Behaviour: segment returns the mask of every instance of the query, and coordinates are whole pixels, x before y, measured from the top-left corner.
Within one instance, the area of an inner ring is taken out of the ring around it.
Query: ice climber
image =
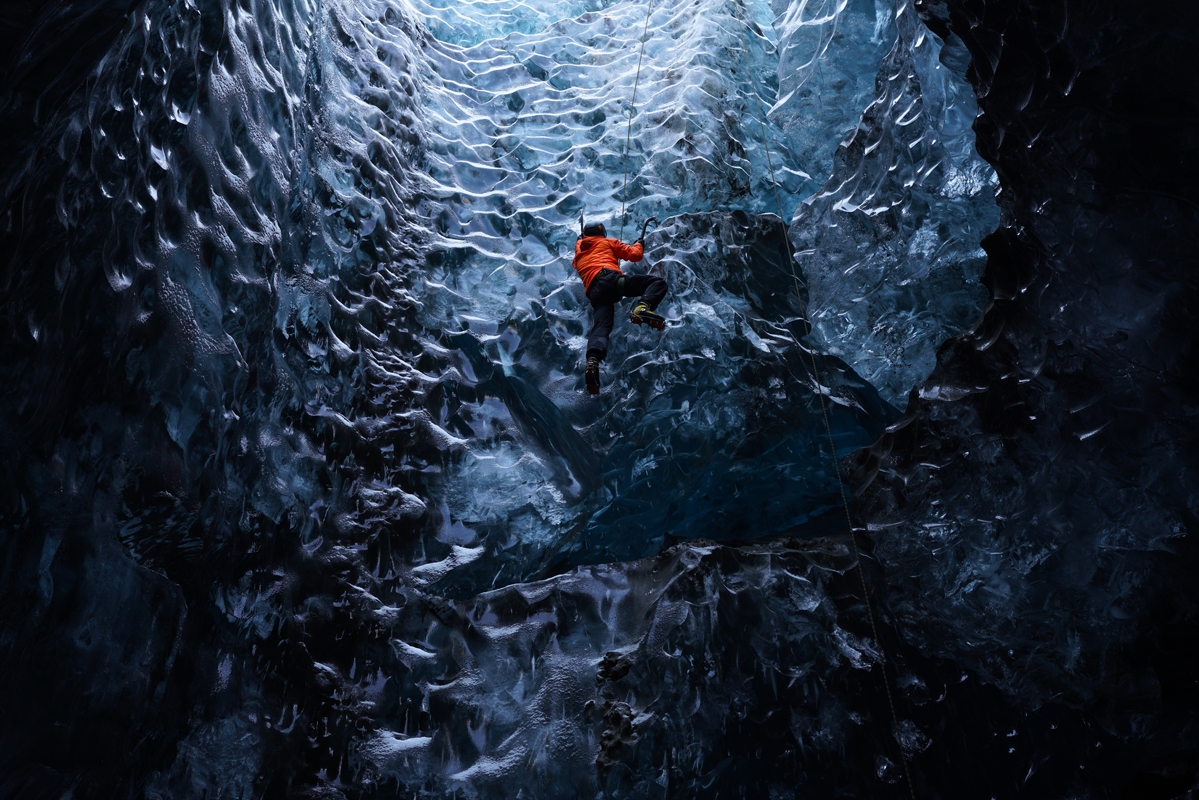
[[[642,260],[644,251],[644,233],[631,247],[614,238],[606,238],[603,224],[585,226],[576,244],[576,252],[572,264],[579,274],[593,309],[593,321],[588,340],[585,375],[588,392],[593,395],[599,394],[599,364],[606,357],[609,338],[614,324],[615,304],[624,298],[641,298],[629,314],[633,324],[646,324],[657,330],[665,330],[665,319],[654,311],[668,291],[667,282],[661,277],[650,275],[624,275],[619,266],[619,260],[638,262]]]

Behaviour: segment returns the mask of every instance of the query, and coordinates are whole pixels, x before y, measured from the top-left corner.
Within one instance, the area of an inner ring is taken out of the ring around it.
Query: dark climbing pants
[[[588,341],[588,355],[598,355],[602,360],[607,354],[609,337],[614,326],[615,304],[624,298],[640,297],[654,310],[668,292],[668,285],[662,277],[648,275],[622,275],[614,270],[604,269],[593,281],[587,294],[593,308],[593,322]]]

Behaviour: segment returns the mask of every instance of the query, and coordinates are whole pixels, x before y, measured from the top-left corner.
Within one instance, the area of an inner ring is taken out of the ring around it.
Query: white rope
[[[623,232],[626,222],[626,208],[629,165],[629,157],[631,141],[631,133],[640,74],[648,31],[648,27],[652,10],[653,0],[649,0],[643,32],[632,98],[630,105],[628,130],[626,140],[624,167],[624,178],[622,192],[621,222],[619,239],[623,242]]]

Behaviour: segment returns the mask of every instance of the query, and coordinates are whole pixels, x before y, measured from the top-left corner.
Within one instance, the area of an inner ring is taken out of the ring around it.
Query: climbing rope
[[[631,141],[631,133],[640,74],[643,60],[653,2],[653,0],[649,0],[643,32],[640,45],[640,51],[632,97],[630,104],[628,130],[626,137],[624,168],[624,175],[622,193],[621,223],[619,239],[623,242],[623,232],[626,222],[626,208],[629,167],[629,157]]]
[[[829,441],[834,473],[836,477],[851,539],[872,634],[879,650],[883,682],[890,712],[894,732],[898,740],[898,718],[891,688],[886,672],[887,660],[884,647],[879,637],[859,547],[837,454],[830,418],[824,395],[823,381],[813,347],[809,346],[808,351],[811,358],[818,396]],[[784,239],[788,262],[801,309],[803,308],[800,286],[776,178],[773,169],[770,148],[761,101],[749,62],[745,33],[745,24],[740,12],[742,0],[734,0],[734,12],[737,19],[745,70],[752,89],[762,138],[765,148],[769,173],[773,187],[779,215],[784,231]],[[911,798],[915,800],[915,792],[906,755],[901,743],[899,749],[905,777]],[[805,312],[801,310],[801,317],[807,330],[805,335],[811,335],[812,325]]]

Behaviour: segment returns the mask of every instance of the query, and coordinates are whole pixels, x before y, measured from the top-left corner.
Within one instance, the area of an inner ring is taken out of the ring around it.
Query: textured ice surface
[[[986,257],[978,244],[1000,221],[994,195],[995,173],[976,153],[971,125],[976,113],[975,97],[963,80],[970,59],[956,36],[946,46],[911,13],[902,13],[891,27],[897,38],[879,68],[877,90],[855,131],[837,151],[832,175],[821,192],[805,201],[795,221],[796,248],[809,285],[809,312],[819,344],[848,362],[890,402],[903,407],[909,389],[933,370],[937,346],[978,321],[987,295],[979,280]]]
[[[736,539],[788,530],[829,508],[838,495],[810,386],[799,304],[780,231],[745,215],[777,208],[769,168],[783,180],[788,214],[807,180],[790,162],[780,130],[762,127],[745,67],[750,66],[768,109],[776,82],[770,29],[752,21],[766,10],[703,2],[652,8],[643,61],[638,42],[646,8],[626,3],[554,21],[531,33],[520,29],[464,46],[457,40],[431,42],[422,98],[427,115],[429,196],[420,209],[436,236],[420,288],[420,324],[455,353],[437,385],[438,424],[455,440],[459,455],[428,483],[442,526],[414,577],[457,594],[535,575],[548,564],[631,558],[654,552],[670,537]],[[633,126],[627,193],[633,224],[651,213],[669,221],[649,239],[649,258],[635,269],[654,269],[676,287],[665,311],[672,326],[666,335],[633,331],[623,322],[604,373],[605,393],[599,403],[584,402],[579,369],[590,310],[569,264],[581,212],[618,232],[630,114]],[[865,445],[894,414],[860,381],[842,404],[865,411],[833,414],[839,450]],[[467,3],[454,12],[488,21],[496,6]],[[786,483],[739,486],[748,475],[771,475]],[[757,494],[770,500],[747,513],[743,498]],[[483,548],[468,558],[449,548],[458,544]],[[378,62],[371,70],[393,74],[396,66]],[[774,141],[768,166],[762,133]],[[503,14],[531,14],[528,8],[514,7]],[[718,210],[739,209],[736,220]],[[634,82],[640,99],[630,107]]]
[[[3,445],[0,670],[17,689],[3,693],[0,793],[63,797],[463,796],[825,796],[900,793],[901,752],[943,797],[1086,796],[1133,769],[1106,753],[1186,759],[1189,671],[1168,672],[1158,654],[1191,651],[1185,583],[1185,548],[1193,486],[1188,286],[1141,229],[1194,230],[1176,199],[1195,184],[1149,183],[1117,204],[1090,172],[1133,163],[1109,119],[1139,105],[1080,77],[1080,63],[1128,65],[1122,31],[1075,30],[1047,4],[1015,13],[999,2],[928,3],[935,36],[907,2],[654,4],[640,79],[635,75],[647,3],[151,2],[46,16],[6,69],[0,135],[16,155],[3,166]],[[619,323],[599,400],[583,395],[579,370],[588,310],[568,261],[580,211],[618,231],[624,198],[633,224],[659,215],[643,265],[671,280],[665,335]],[[899,712],[892,732],[879,652],[844,529],[817,391],[826,398],[837,452],[854,456],[869,576]],[[994,303],[981,325],[948,346],[932,379],[933,350],[979,319],[979,239],[996,225],[986,275]],[[970,128],[980,106],[984,151],[1012,186],[1002,222]],[[892,426],[913,385],[920,385],[910,416]],[[633,119],[627,196],[624,144]]]
[[[769,17],[754,19],[767,9],[712,0],[693,3],[654,5],[646,26],[646,4],[621,3],[556,21],[532,33],[512,33],[463,48],[452,40],[436,43],[428,50],[431,85],[424,100],[431,117],[430,173],[435,182],[429,214],[451,247],[510,262],[505,278],[521,267],[538,271],[570,249],[580,212],[607,222],[613,235],[621,233],[615,214],[626,199],[631,218],[731,209],[759,212],[776,208],[748,66],[768,108],[774,93]],[[807,177],[791,160],[785,138],[772,126],[766,128],[778,177],[789,190],[785,214],[795,205],[793,194]],[[479,3],[459,5],[457,13],[486,19],[494,6]],[[489,275],[500,263],[491,260],[479,266]],[[746,15],[747,34],[738,25],[738,13]],[[645,30],[644,59],[639,41]]]
[[[791,58],[835,53],[839,71],[784,70],[766,7],[702,3],[653,6],[645,29],[645,7],[621,3],[555,22],[462,46],[456,38],[431,45],[427,91],[430,197],[421,210],[439,235],[422,292],[421,323],[462,354],[442,385],[449,399],[440,423],[463,438],[464,455],[445,474],[442,546],[462,527],[481,540],[507,541],[503,574],[486,560],[424,568],[425,575],[448,579],[464,568],[495,583],[525,575],[565,547],[571,562],[633,557],[655,551],[665,537],[744,538],[801,523],[835,503],[835,484],[820,452],[822,417],[810,400],[791,408],[805,360],[795,345],[805,308],[780,302],[813,271],[819,339],[902,404],[907,388],[929,370],[935,346],[976,319],[984,290],[977,284],[977,240],[987,228],[962,223],[994,216],[982,166],[962,134],[974,111],[961,80],[935,62],[940,49],[910,13],[896,26],[890,5],[871,6],[867,39],[860,6],[791,9],[778,19]],[[581,212],[619,232],[628,116],[632,115],[628,239],[641,217],[682,213],[652,236],[646,264],[676,287],[664,310],[672,324],[667,335],[619,333],[604,375],[602,414],[578,394],[589,307],[568,264]],[[746,264],[720,263],[744,247],[741,232],[758,226],[699,216],[732,207],[744,212],[790,211],[819,185],[793,158],[785,127],[807,112],[797,98],[836,84],[847,69],[874,77],[886,48],[891,51],[876,100],[826,97],[840,116],[805,121],[804,130],[821,138],[825,162],[868,105],[888,112],[864,118],[855,142],[903,127],[902,141],[835,171],[792,236],[824,237],[803,253],[792,277],[782,243]],[[956,174],[949,153],[983,177],[970,199],[990,203],[991,215],[951,200],[932,208],[920,192],[939,191]],[[835,413],[839,450],[863,445],[889,413],[870,398],[851,401],[874,416],[856,435]],[[845,209],[861,185],[876,185],[894,210],[878,223],[874,209]],[[778,476],[790,489],[741,488],[737,475]],[[808,221],[815,213],[843,216],[848,235],[818,233],[829,221]],[[488,21],[496,6],[463,4],[454,13]],[[743,510],[745,491],[768,497],[765,514]],[[948,129],[952,149],[937,143],[911,152],[910,143],[938,135]],[[915,62],[933,91],[926,113]],[[503,12],[508,20],[535,13],[515,6]],[[769,182],[772,166],[784,187],[777,197]],[[796,420],[794,434],[766,420]],[[768,165],[762,133],[773,143]],[[892,169],[902,148],[905,169]],[[637,39],[647,29],[644,59]],[[635,82],[640,100],[629,108]]]
[[[1187,543],[1196,495],[1193,456],[1182,453],[1193,435],[1190,321],[1195,295],[1192,281],[1174,271],[1194,245],[1194,204],[1181,198],[1176,167],[1148,161],[1129,171],[1123,165],[1128,141],[1147,121],[1105,132],[1090,114],[1118,92],[1142,93],[1118,67],[1081,75],[1063,43],[1050,46],[1029,32],[1030,21],[1013,17],[1004,35],[1020,43],[1002,54],[1021,68],[1001,71],[991,59],[974,59],[979,94],[993,105],[977,122],[979,152],[1024,177],[1014,183],[1007,224],[985,241],[992,301],[987,315],[970,334],[948,343],[936,372],[918,388],[910,415],[861,460],[879,477],[863,494],[863,510],[882,526],[902,515],[896,535],[880,537],[877,555],[901,572],[917,561],[929,565],[919,588],[898,586],[893,602],[902,621],[917,604],[924,607],[907,636],[928,643],[928,630],[946,625],[957,634],[953,658],[1038,705],[1056,696],[1152,713],[1168,692],[1170,665],[1147,668],[1145,653],[1124,660],[1146,633],[1144,615],[1177,614],[1163,629],[1179,623],[1193,607],[1168,577],[1195,556]],[[1181,101],[1170,91],[1154,94],[1157,112],[1140,107],[1136,114],[1171,114]],[[1108,163],[1109,180],[1092,182],[1091,163]],[[941,7],[937,12],[961,32],[965,21]],[[1079,44],[1099,35],[1094,28],[1075,26]],[[1111,720],[1108,729],[1129,733],[1130,720]],[[1193,721],[1196,705],[1188,698],[1183,716]],[[1065,115],[1057,109],[1069,101],[1080,108]],[[1053,127],[1056,136],[1042,143],[1040,131]],[[946,601],[926,607],[929,592]],[[1169,230],[1187,230],[1181,237],[1159,236]],[[989,33],[972,46],[990,47]],[[891,457],[898,440],[906,455]],[[1071,143],[1089,140],[1085,154]]]
[[[657,551],[668,538],[745,539],[792,529],[831,507],[838,493],[819,404],[809,389],[816,386],[810,354],[795,344],[801,325],[779,223],[739,214],[676,216],[648,239],[648,258],[674,285],[667,335],[630,328],[615,340],[603,372],[609,387],[600,403],[584,399],[578,391],[582,325],[577,297],[561,288],[490,336],[466,332],[446,338],[462,352],[459,372],[447,381],[455,394],[485,398],[476,406],[447,408],[447,427],[466,436],[462,460],[449,466],[441,491],[445,499],[440,542],[452,543],[466,531],[502,561],[530,551],[509,568],[523,573],[552,558],[573,563],[630,559]],[[817,355],[821,386],[832,397],[831,416],[837,448],[842,452],[870,443],[896,415],[871,388],[839,363]],[[493,559],[471,565],[485,584],[501,580]],[[439,578],[458,565],[447,564]]]
[[[804,269],[789,264],[784,219],[825,180],[797,160],[783,124],[798,112],[778,99],[794,77],[780,71],[772,10],[714,0],[652,7],[640,77],[642,4],[581,8],[475,3],[439,8],[378,1],[319,5],[258,3],[192,10],[153,2],[138,11],[81,100],[60,122],[58,157],[24,179],[56,189],[53,234],[18,238],[26,279],[16,353],[35,354],[10,365],[28,391],[58,396],[77,431],[28,468],[136,561],[187,585],[189,614],[144,621],[148,630],[199,619],[183,644],[167,639],[144,669],[161,681],[181,646],[211,701],[199,722],[180,724],[175,752],[146,785],[156,794],[247,793],[270,764],[263,750],[232,748],[230,739],[268,743],[326,726],[314,769],[339,775],[347,746],[390,780],[431,789],[512,780],[552,797],[556,779],[526,775],[505,725],[476,718],[476,683],[440,693],[433,688],[462,663],[427,676],[417,667],[465,624],[437,622],[437,603],[587,564],[636,560],[683,540],[739,541],[790,534],[824,515],[840,498],[818,393],[824,396],[838,453],[869,445],[898,415],[847,362],[808,349]],[[623,199],[633,221],[659,215],[643,265],[671,281],[665,335],[619,323],[599,401],[582,395],[579,368],[589,311],[569,261],[580,211],[618,231]],[[513,720],[528,714],[545,646],[557,647],[556,629],[513,619],[530,652],[511,663],[485,647],[475,658],[481,676],[507,674]],[[636,647],[644,629],[630,621],[579,643],[570,658],[550,664],[541,698],[594,669],[601,647]],[[575,753],[563,763],[592,775],[595,741],[570,716],[521,728],[526,756],[556,724]],[[871,46],[841,56],[842,68],[876,73],[879,43],[905,48],[883,7]],[[21,564],[43,585],[56,549],[30,548]],[[76,375],[38,370],[38,362],[59,351],[78,352]],[[587,572],[544,591],[596,593]],[[855,111],[844,111],[817,137],[832,146]],[[602,573],[641,594],[644,579],[610,566]],[[467,718],[480,739],[469,747],[446,740]],[[63,318],[58,293],[88,313]],[[364,649],[356,656],[336,645],[348,635]],[[697,653],[708,636],[698,627],[687,641]],[[692,769],[707,771],[700,734]],[[222,564],[193,583],[198,563]],[[680,549],[671,564],[710,551]],[[646,766],[673,746],[653,744]],[[843,655],[811,655],[831,669]],[[806,159],[829,155],[805,140]],[[295,697],[296,679],[316,694]]]
[[[684,735],[691,765],[677,774],[703,775],[726,716],[711,705],[706,732],[685,729],[638,693],[604,696],[594,721],[643,743],[626,752],[561,704],[614,647],[653,661],[672,635],[691,665],[721,632],[750,624],[745,612],[715,609],[688,622],[684,609],[719,602],[702,579],[681,580],[686,592],[652,603],[654,563],[571,573],[529,589],[550,598],[620,591],[639,598],[627,621],[610,622],[602,600],[587,635],[572,639],[548,616],[441,619],[445,601],[591,564],[643,558],[681,540],[741,541],[801,531],[839,502],[819,392],[840,454],[872,443],[898,415],[847,362],[808,348],[804,268],[788,264],[784,219],[826,179],[819,172],[855,111],[842,108],[793,153],[787,129],[803,112],[787,87],[840,79],[780,69],[771,9],[711,1],[653,7],[640,77],[638,36],[646,5],[581,8],[470,3],[440,9],[378,1],[319,5],[258,3],[197,9],[153,2],[140,9],[58,129],[57,160],[35,161],[24,181],[57,188],[43,226],[18,236],[18,355],[9,367],[25,392],[57,398],[44,415],[6,428],[15,441],[37,441],[65,413],[71,432],[22,468],[67,511],[96,520],[94,536],[133,557],[119,572],[129,598],[161,593],[155,569],[183,587],[187,608],[168,602],[129,633],[155,641],[117,696],[143,697],[176,725],[170,758],[156,755],[147,791],[156,796],[247,795],[275,768],[268,752],[315,735],[314,774],[429,788],[518,786],[551,797],[572,774],[599,787],[596,746],[612,764],[634,759],[613,785],[639,785]],[[626,197],[633,221],[659,215],[644,264],[672,282],[665,336],[620,323],[597,402],[582,395],[578,373],[589,309],[568,263],[580,211],[619,230],[618,209]],[[802,567],[748,580],[737,566],[715,568],[731,599],[778,591],[777,617],[797,622],[779,641],[764,617],[753,661],[806,641],[810,613],[816,671],[864,667],[861,647],[817,609],[828,605]],[[89,571],[90,533],[25,543],[12,562],[50,599],[65,567]],[[886,42],[902,59],[911,46],[880,5],[868,43],[818,45],[868,86]],[[727,557],[709,547],[677,549],[661,569],[686,573]],[[836,701],[822,709],[818,747],[834,748],[848,717]],[[179,649],[189,652],[190,690],[165,684]],[[757,674],[735,655],[727,692],[743,681]],[[211,697],[193,720],[175,693]],[[805,11],[782,26],[794,56]],[[74,353],[68,371],[37,367],[60,352]],[[96,602],[97,624],[116,624],[114,604]],[[797,680],[780,661],[760,680]],[[830,11],[856,31],[861,9]],[[627,192],[623,176],[628,120],[633,123]],[[785,729],[803,742],[811,723],[796,721]],[[706,678],[692,687],[699,699],[718,683]],[[775,608],[765,596],[729,603]],[[540,752],[544,770],[524,768]]]
[[[675,548],[670,554],[629,564],[588,567],[554,580],[508,587],[440,612],[441,621],[428,630],[405,631],[394,652],[409,678],[428,690],[427,710],[436,732],[429,736],[417,726],[377,731],[360,751],[358,767],[369,781],[411,792],[424,783],[481,796],[557,797],[645,791],[644,780],[683,794],[710,791],[715,785],[732,792],[780,791],[796,778],[793,774],[755,775],[748,759],[732,765],[719,754],[741,725],[759,729],[763,746],[801,748],[813,757],[831,757],[854,735],[856,700],[829,692],[830,687],[878,657],[871,647],[843,628],[847,617],[859,624],[861,607],[840,609],[826,594],[852,563],[846,543],[825,542],[804,554],[762,546],[733,551],[713,546]],[[795,710],[764,725],[778,697],[785,697]]]
[[[839,145],[854,136],[865,110],[875,98],[878,78],[890,79],[877,73],[883,59],[896,45],[895,6],[893,0],[806,0],[772,3],[779,46],[777,78],[783,88],[771,111],[771,118],[780,126],[788,143],[819,183],[833,173],[834,155]]]

